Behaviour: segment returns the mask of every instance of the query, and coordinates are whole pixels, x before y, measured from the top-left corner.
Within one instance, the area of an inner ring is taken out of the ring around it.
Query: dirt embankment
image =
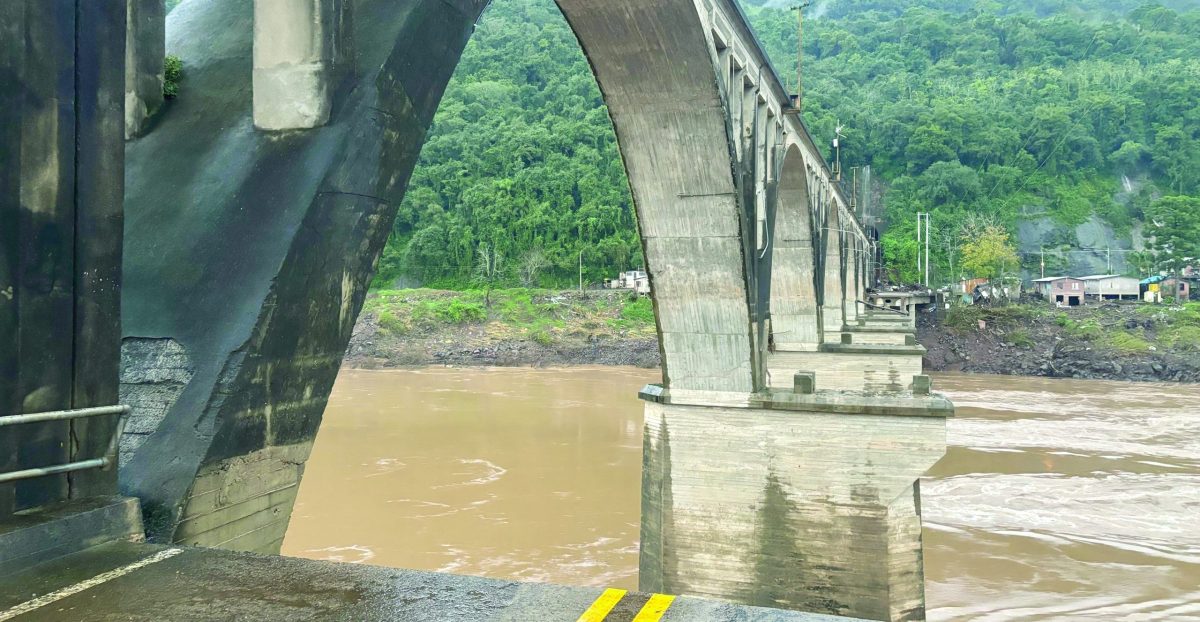
[[[599,365],[657,367],[661,357],[649,299],[636,300],[623,292],[570,292],[523,290],[494,291],[486,302],[481,292],[451,292],[428,290],[410,290],[373,294],[356,325],[346,356],[346,364],[362,369],[429,365],[486,366],[539,366]]]
[[[503,290],[491,293],[428,290],[374,292],[364,308],[347,351],[346,364],[362,369],[431,365],[532,366],[609,365],[656,367],[661,363],[651,301],[612,291],[590,292],[531,290]],[[1200,304],[1173,307],[1110,303],[1071,309],[1056,309],[1042,302],[993,308],[956,307],[941,321],[924,315],[919,322],[918,339],[927,349],[925,370],[1055,377],[1145,381],[1200,382]]]
[[[940,322],[931,316],[921,317],[918,326],[918,339],[928,350],[925,360],[925,370],[1073,378],[1144,381],[1200,382],[1200,330],[1195,325],[1195,308],[1150,308],[1135,304],[1108,303],[1062,310],[1035,303],[1006,308],[956,310]]]

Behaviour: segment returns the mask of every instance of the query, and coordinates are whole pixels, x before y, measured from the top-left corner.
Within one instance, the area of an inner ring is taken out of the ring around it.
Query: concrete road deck
[[[682,621],[845,622],[842,618],[741,606],[693,597],[670,598],[611,590],[557,586],[238,553],[208,549],[168,547],[120,542],[100,546],[0,579],[0,622],[215,621],[468,621],[577,622],[677,622]]]

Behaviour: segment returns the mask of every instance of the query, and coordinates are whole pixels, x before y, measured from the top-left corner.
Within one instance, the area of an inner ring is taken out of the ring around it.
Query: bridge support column
[[[126,8],[128,29],[126,34],[125,89],[125,136],[128,140],[144,131],[147,120],[163,103],[165,44],[165,8],[163,0],[127,0]]]
[[[338,80],[340,70],[350,60],[350,0],[254,0],[253,87],[253,115],[256,128],[267,130],[287,130],[316,128],[328,123],[332,106],[332,85]]]
[[[846,288],[844,302],[844,324],[852,324],[856,322],[859,314],[859,307],[858,302],[861,298],[859,274],[858,242],[854,240],[847,249],[846,274]]]
[[[123,227],[124,152],[122,112],[126,16],[124,4],[83,0],[12,0],[0,2],[0,416],[114,405],[118,398],[121,260]],[[50,421],[0,428],[0,473],[103,458],[117,421],[112,415],[85,419]],[[0,484],[0,522],[13,513],[60,502],[116,494],[116,469],[88,469]]]
[[[840,339],[840,330],[845,323],[845,293],[846,286],[845,269],[846,265],[841,246],[841,242],[837,240],[838,232],[834,231],[830,235],[834,236],[833,240],[828,241],[824,264],[824,295],[822,307],[823,341],[827,343],[838,343]]]
[[[812,391],[803,378],[794,391],[776,391],[746,398],[741,404],[721,407],[692,404],[655,386],[646,389],[640,572],[642,590],[710,596],[742,603],[883,620],[924,620],[923,564],[918,480],[945,452],[945,418],[953,414],[953,406],[943,398],[925,395],[876,397]]]

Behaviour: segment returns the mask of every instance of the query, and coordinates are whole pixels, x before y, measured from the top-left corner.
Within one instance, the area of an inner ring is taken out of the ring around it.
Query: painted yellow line
[[[578,619],[577,622],[601,622],[607,615],[627,593],[626,590],[609,588],[605,590]]]
[[[658,622],[662,617],[674,601],[675,596],[659,594],[654,594],[643,607],[632,622]]]

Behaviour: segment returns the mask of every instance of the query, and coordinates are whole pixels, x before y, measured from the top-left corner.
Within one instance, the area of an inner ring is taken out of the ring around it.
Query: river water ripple
[[[636,390],[659,376],[655,371],[615,368],[527,369],[429,369],[406,371],[342,371],[305,474],[283,552],[302,557],[581,585],[636,587],[642,416]],[[959,408],[947,431],[951,449],[922,483],[929,620],[1200,620],[1200,408],[1200,387],[942,374],[934,382]]]

